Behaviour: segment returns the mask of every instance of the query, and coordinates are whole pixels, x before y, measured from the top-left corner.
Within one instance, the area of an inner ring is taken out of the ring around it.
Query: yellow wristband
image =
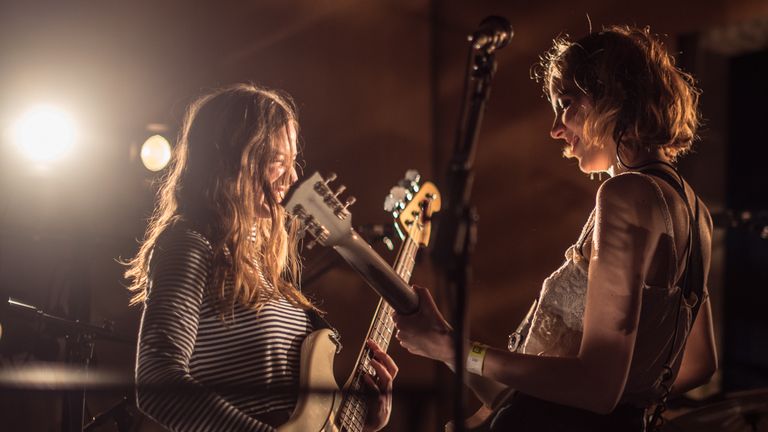
[[[471,373],[482,376],[483,366],[488,346],[477,342],[472,342],[470,345],[466,362],[466,368],[469,373]]]

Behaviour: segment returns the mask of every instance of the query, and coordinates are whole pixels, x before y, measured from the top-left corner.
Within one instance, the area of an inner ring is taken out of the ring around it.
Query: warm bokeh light
[[[12,131],[13,140],[25,156],[35,162],[49,162],[59,158],[69,152],[75,143],[76,131],[75,124],[67,113],[55,107],[48,105],[40,105],[29,110],[20,117],[15,124]]]
[[[146,140],[142,146],[140,154],[141,159],[145,167],[151,171],[160,171],[167,165],[171,157],[171,149],[169,141],[161,135],[153,135]]]

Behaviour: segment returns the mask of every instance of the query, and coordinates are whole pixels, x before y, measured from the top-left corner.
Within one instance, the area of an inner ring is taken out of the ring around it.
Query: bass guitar
[[[393,214],[397,230],[403,241],[393,267],[389,267],[353,229],[348,209],[351,199],[342,204],[328,186],[331,180],[323,179],[317,172],[291,192],[286,202],[286,209],[301,220],[306,230],[321,244],[335,249],[382,295],[365,339],[374,340],[384,352],[388,349],[394,327],[391,316],[392,310],[414,310],[418,303],[414,293],[407,284],[410,279],[418,250],[429,243],[432,214],[440,210],[440,195],[434,184],[427,182],[420,186],[418,172],[409,171],[399,185],[393,188],[385,203],[385,209]],[[338,389],[333,373],[333,361],[339,346],[334,333],[328,329],[321,329],[310,334],[301,345],[300,388],[306,390],[300,397],[289,421],[278,428],[278,432],[312,432],[317,431],[362,432],[367,415],[367,406],[364,396],[364,376],[372,372],[372,351],[364,344],[351,374],[342,389]]]

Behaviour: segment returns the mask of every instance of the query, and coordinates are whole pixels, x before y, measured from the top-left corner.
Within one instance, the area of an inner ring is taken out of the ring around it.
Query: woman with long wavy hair
[[[161,184],[155,209],[138,253],[128,264],[127,274],[133,294],[132,303],[143,305],[136,366],[137,401],[140,410],[173,431],[202,430],[238,430],[269,431],[288,419],[297,401],[300,347],[306,336],[318,326],[318,310],[299,290],[301,260],[298,255],[298,223],[289,219],[280,203],[289,186],[297,179],[296,169],[298,124],[295,107],[289,95],[250,84],[239,84],[216,90],[197,99],[187,111],[170,169]],[[370,342],[377,380],[367,379],[374,393],[365,430],[378,430],[388,422],[391,405],[391,388],[398,368],[386,353]]]
[[[691,148],[699,124],[698,93],[691,76],[680,70],[660,42],[649,30],[623,26],[611,26],[573,42],[559,37],[536,70],[556,118],[549,134],[564,143],[564,156],[576,159],[582,173],[607,173],[610,177],[598,189],[594,209],[576,242],[566,251],[564,263],[544,283],[530,320],[522,325],[506,349],[496,349],[474,341],[466,341],[468,382],[488,405],[504,388],[517,390],[494,419],[492,431],[641,431],[655,427],[668,395],[685,391],[708,381],[717,366],[709,301],[706,285],[711,253],[712,222],[708,211],[672,163]],[[421,307],[416,315],[396,317],[399,341],[408,351],[454,365],[453,332],[438,310],[427,290],[419,288]]]

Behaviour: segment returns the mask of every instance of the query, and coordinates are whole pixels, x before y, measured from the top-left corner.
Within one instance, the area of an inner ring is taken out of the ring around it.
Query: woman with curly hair
[[[717,367],[710,306],[706,285],[711,255],[712,222],[708,210],[672,164],[691,148],[699,124],[698,93],[691,76],[678,69],[661,43],[649,30],[613,25],[574,42],[561,37],[543,58],[537,73],[556,116],[550,134],[564,143],[564,156],[576,159],[583,173],[606,173],[611,177],[600,186],[593,211],[575,243],[566,251],[564,264],[545,280],[531,317],[518,335],[522,342],[501,350],[473,341],[466,341],[468,382],[488,405],[501,389],[516,389],[494,420],[492,430],[539,431],[637,431],[653,429],[670,393],[683,392],[707,382]],[[396,317],[399,343],[411,352],[454,365],[453,331],[441,315],[427,290],[418,288],[422,301],[418,314]]]
[[[289,220],[280,204],[288,188],[297,178],[296,169],[298,126],[295,106],[288,95],[245,83],[216,90],[197,99],[188,109],[169,171],[159,189],[157,205],[138,253],[128,264],[126,275],[131,282],[132,304],[143,304],[136,368],[137,400],[140,409],[171,431],[207,430],[268,431],[288,420],[297,402],[301,344],[309,333],[323,324],[314,305],[299,291],[298,222]],[[391,406],[391,388],[398,369],[390,357],[369,340],[377,379],[365,378],[375,395],[369,406],[365,430],[378,430],[388,422]]]

